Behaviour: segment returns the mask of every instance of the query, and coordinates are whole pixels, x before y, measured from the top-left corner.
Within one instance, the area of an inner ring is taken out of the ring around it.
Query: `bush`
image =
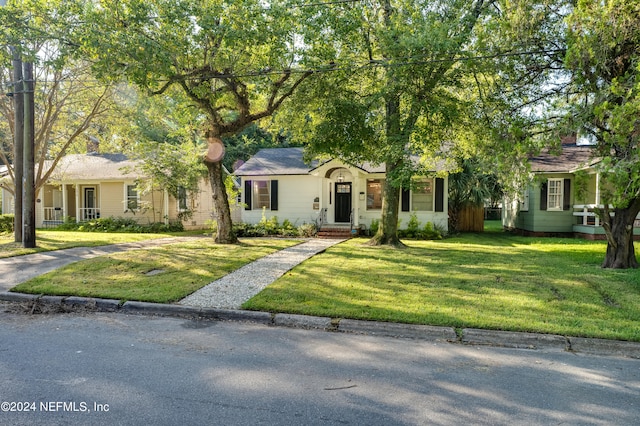
[[[398,237],[403,238],[425,240],[438,240],[442,239],[445,232],[440,228],[436,226],[431,222],[427,222],[423,228],[420,228],[420,224],[415,213],[414,212],[411,216],[406,229],[398,230]]]
[[[13,233],[14,231],[14,215],[12,214],[2,214],[4,215],[0,215],[0,234],[9,233]]]
[[[304,224],[297,227],[288,220],[285,219],[282,224],[278,223],[277,217],[266,219],[264,216],[258,224],[238,223],[233,223],[233,229],[237,237],[302,237],[309,238],[315,236],[317,232],[315,224]]]
[[[379,220],[377,219],[373,219],[369,228],[369,230],[370,236],[374,236],[377,232],[379,228]]]
[[[134,219],[128,218],[118,218],[111,217],[107,218],[102,218],[84,222],[77,223],[68,221],[54,229],[61,230],[92,232],[108,232],[135,233],[153,233],[176,232],[185,231],[182,222],[171,222],[168,224],[158,222],[149,224],[139,224]]]

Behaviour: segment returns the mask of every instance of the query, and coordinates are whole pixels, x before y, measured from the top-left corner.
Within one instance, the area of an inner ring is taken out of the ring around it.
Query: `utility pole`
[[[34,113],[35,106],[34,95],[34,86],[33,63],[26,61],[23,65],[24,117],[24,138],[23,161],[24,172],[23,179],[23,212],[22,216],[23,222],[23,248],[36,248],[35,208],[34,155],[35,136]]]
[[[12,53],[13,77],[13,89],[12,93],[14,104],[14,157],[13,161],[14,175],[14,230],[15,242],[23,242],[23,220],[22,216],[23,204],[23,185],[24,165],[23,161],[24,145],[24,100],[23,67],[20,50],[15,47],[11,47]]]

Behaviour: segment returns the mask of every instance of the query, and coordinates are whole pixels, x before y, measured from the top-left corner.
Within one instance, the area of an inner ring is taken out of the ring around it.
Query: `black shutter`
[[[564,179],[563,203],[563,210],[567,210],[571,209],[571,180],[569,179]]]
[[[401,201],[401,211],[406,212],[410,211],[410,191],[407,189],[402,188]]]
[[[252,210],[252,181],[247,179],[244,183],[244,196],[245,210]]]
[[[271,180],[271,210],[274,211],[278,210],[278,180]]]
[[[541,182],[540,193],[540,210],[547,210],[547,195],[548,191],[547,186],[547,182],[543,182],[542,184]]]
[[[444,212],[444,178],[436,178],[435,183],[435,212]]]

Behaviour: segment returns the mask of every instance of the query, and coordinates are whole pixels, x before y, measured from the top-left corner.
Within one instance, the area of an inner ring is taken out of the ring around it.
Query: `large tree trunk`
[[[406,246],[400,240],[398,236],[398,219],[400,192],[400,188],[394,186],[389,179],[385,179],[383,187],[382,208],[382,213],[381,222],[377,232],[369,242],[368,245],[390,245],[396,247],[402,247]],[[386,174],[388,177],[393,170],[393,165],[386,164]]]
[[[230,209],[225,184],[224,170],[221,161],[212,162],[204,160],[207,166],[209,178],[212,190],[212,194],[214,210],[217,222],[217,229],[215,239],[215,243],[226,244],[234,244],[239,241],[233,230]]]
[[[633,229],[634,221],[640,209],[640,199],[637,199],[629,205],[631,206],[624,209],[615,209],[611,213],[606,208],[601,216],[608,243],[605,259],[601,267],[619,269],[638,268],[639,264],[635,255],[633,236]]]

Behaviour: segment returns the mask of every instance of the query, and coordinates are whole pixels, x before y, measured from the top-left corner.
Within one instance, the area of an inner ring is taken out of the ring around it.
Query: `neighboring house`
[[[141,195],[137,189],[137,181],[148,179],[137,170],[138,162],[130,160],[123,154],[92,154],[70,154],[62,158],[48,181],[36,194],[36,227],[56,226],[66,220],[80,222],[107,217],[131,218],[141,223],[166,222],[180,220],[180,213],[190,209],[193,215],[182,222],[186,229],[203,229],[209,226],[212,216],[212,201],[210,185],[203,179],[196,194],[190,195],[183,191],[177,199],[169,195],[166,190],[157,190]],[[13,211],[13,198],[7,190],[3,190],[3,212]]]
[[[592,167],[600,161],[593,158],[593,148],[588,145],[577,145],[573,139],[563,141],[559,155],[546,151],[530,159],[531,171],[534,175],[532,183],[516,200],[505,200],[502,219],[505,228],[514,230],[525,235],[540,236],[577,236],[590,239],[604,239],[604,231],[594,209],[602,208],[600,174]],[[635,234],[640,235],[640,220],[636,220]]]
[[[381,219],[382,195],[382,185],[385,178],[384,165],[376,166],[365,164],[357,167],[348,165],[336,159],[306,163],[303,159],[303,148],[275,148],[261,150],[233,173],[241,178],[242,201],[245,205],[241,211],[241,221],[253,224],[258,223],[264,215],[268,218],[276,216],[280,222],[288,220],[295,226],[314,222],[320,226],[340,226],[352,229],[368,229],[374,221]],[[405,227],[414,212],[422,225],[430,222],[447,230],[448,223],[447,178],[422,177],[416,179],[415,189],[402,191],[400,219],[400,228]]]

